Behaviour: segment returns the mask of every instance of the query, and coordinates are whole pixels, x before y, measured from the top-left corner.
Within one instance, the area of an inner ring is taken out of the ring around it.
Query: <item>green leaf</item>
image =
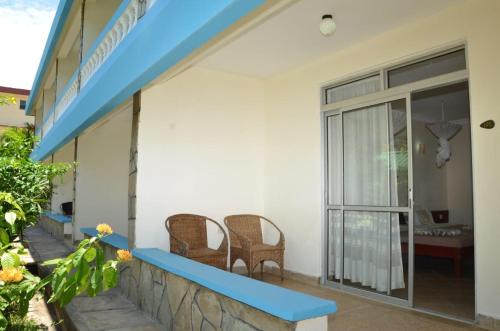
[[[92,273],[91,280],[90,284],[94,294],[92,295],[95,296],[102,288],[102,271],[99,269],[94,269],[94,272]]]
[[[6,329],[8,325],[8,321],[5,317],[3,313],[0,310],[0,330],[6,330]]]
[[[97,253],[96,254],[96,249],[94,247],[90,247],[84,255],[84,259],[88,262],[92,262],[95,258]]]
[[[55,258],[57,259],[48,260],[43,262],[42,265],[43,266],[55,265],[59,263],[59,262],[63,260],[60,258]]]
[[[2,245],[6,245],[9,244],[10,240],[9,236],[6,230],[2,228],[0,228],[0,243],[1,241]]]
[[[13,225],[17,218],[17,216],[15,212],[11,211],[8,212],[4,214],[6,215],[4,217],[7,223],[11,225]]]
[[[104,254],[103,249],[99,246],[97,246],[96,253],[96,268],[98,269],[102,269],[104,261]]]
[[[68,286],[62,294],[60,301],[60,306],[63,307],[67,304],[73,299],[76,294],[77,286],[76,282],[73,282]]]
[[[118,278],[118,274],[116,269],[112,267],[108,267],[103,270],[103,281],[104,289],[107,290],[113,288],[117,285]]]
[[[20,265],[20,260],[19,255],[8,252],[2,255],[0,259],[2,267],[3,268],[16,267]]]

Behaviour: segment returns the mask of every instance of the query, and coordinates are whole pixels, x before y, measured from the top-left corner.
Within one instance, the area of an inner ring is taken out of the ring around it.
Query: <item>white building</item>
[[[24,111],[25,109],[27,99],[30,91],[28,90],[9,87],[0,86],[0,95],[6,97],[15,99],[15,103],[5,105],[0,108],[0,133],[6,129],[10,127],[24,127],[28,124],[33,124],[34,120],[33,116],[27,116]]]
[[[170,240],[163,223],[169,215],[183,212],[206,215],[222,223],[224,216],[243,213],[260,214],[274,220],[286,236],[285,270],[318,278],[326,285],[414,309],[430,310],[448,316],[485,323],[500,319],[500,266],[498,262],[500,167],[496,144],[500,142],[499,128],[488,129],[489,120],[498,121],[496,96],[500,87],[500,2],[493,0],[376,0],[303,0],[295,1],[233,0],[196,2],[151,0],[61,1],[27,105],[27,114],[34,114],[41,141],[31,157],[40,160],[77,161],[76,179],[71,173],[55,189],[51,210],[58,213],[61,202],[74,201],[74,218],[68,232],[75,240],[82,239],[81,228],[109,222],[116,232],[128,237],[130,248],[157,247],[168,251]],[[457,125],[456,133],[440,146],[451,147],[451,157],[441,166],[435,166],[437,137]],[[337,31],[325,37],[319,30],[323,15],[333,15]],[[422,283],[429,274],[439,274],[437,290]],[[222,235],[214,230],[209,239],[214,241]],[[266,239],[273,240],[273,232],[265,230]],[[468,293],[458,298],[449,293]],[[439,133],[432,125],[444,126]]]

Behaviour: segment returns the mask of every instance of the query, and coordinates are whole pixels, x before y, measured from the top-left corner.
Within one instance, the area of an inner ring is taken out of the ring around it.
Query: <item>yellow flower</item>
[[[24,277],[22,271],[17,268],[10,267],[0,270],[0,280],[4,281],[5,283],[20,282],[23,278]]]
[[[119,261],[124,262],[132,260],[132,255],[130,251],[126,250],[121,250],[121,249],[117,251],[117,257]]]
[[[113,232],[111,227],[107,224],[100,224],[98,225],[97,225],[96,229],[100,234],[105,235],[112,234]]]

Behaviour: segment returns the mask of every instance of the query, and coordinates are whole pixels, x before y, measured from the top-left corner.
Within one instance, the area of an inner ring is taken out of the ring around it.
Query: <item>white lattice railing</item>
[[[54,121],[54,106],[52,106],[48,111],[46,116],[45,116],[43,120],[42,131],[42,138],[49,132],[53,125]]]
[[[111,23],[112,25],[108,32],[99,37],[94,45],[89,52],[91,56],[82,61],[81,78],[81,88],[83,88],[108,57],[133,28],[136,24],[138,20],[143,14],[144,9],[146,9],[145,1],[137,0],[129,0],[128,4],[124,6],[120,15]]]
[[[51,109],[42,125],[42,131],[43,137],[50,130],[54,122],[58,120],[77,96],[79,92],[88,82],[109,56],[137,23],[140,17],[144,15],[146,11],[151,8],[155,0],[124,0],[124,1],[108,24],[98,37],[85,56],[82,60],[82,64],[77,69],[66,85],[61,95],[56,101],[55,110]]]
[[[70,80],[66,85],[61,97],[56,101],[55,115],[55,120],[56,122],[68,107],[71,102],[75,99],[78,93],[78,73],[76,70],[75,72]]]

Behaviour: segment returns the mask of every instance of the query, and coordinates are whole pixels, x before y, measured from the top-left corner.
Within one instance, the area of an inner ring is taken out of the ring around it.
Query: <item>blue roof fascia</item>
[[[132,251],[133,257],[142,260],[159,268],[194,282],[223,295],[246,304],[282,319],[294,322],[315,318],[335,313],[337,309],[336,302],[316,297],[260,281],[244,276],[232,273],[207,265],[155,248],[139,248]]]
[[[40,62],[27,102],[25,111],[26,115],[33,115],[33,105],[40,91],[41,84],[43,80],[43,77],[48,67],[57,43],[69,14],[71,8],[74,2],[73,0],[60,0],[54,18]]]
[[[139,90],[233,24],[262,5],[266,0],[228,0],[206,1],[164,0],[155,3],[101,66],[65,111],[30,156],[36,160],[42,160],[68,142]]]

